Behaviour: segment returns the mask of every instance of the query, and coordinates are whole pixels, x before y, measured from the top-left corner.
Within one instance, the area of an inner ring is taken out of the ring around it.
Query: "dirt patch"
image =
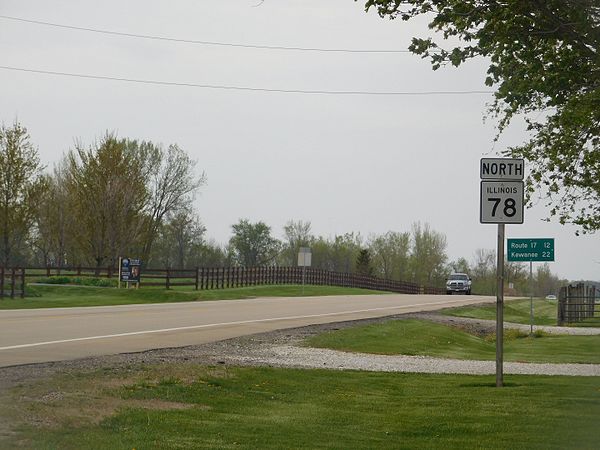
[[[182,402],[167,401],[158,399],[132,399],[122,398],[122,390],[140,383],[147,385],[158,385],[165,380],[179,384],[190,384],[198,380],[199,371],[189,365],[183,366],[164,365],[160,366],[134,365],[128,364],[97,370],[92,370],[84,364],[69,368],[67,372],[54,373],[51,377],[41,379],[37,377],[21,381],[18,385],[0,390],[0,405],[0,435],[11,436],[16,426],[28,426],[36,428],[55,428],[76,427],[97,424],[124,408],[137,408],[163,411],[196,408],[208,408],[208,406]],[[202,374],[211,373],[205,369]],[[49,370],[44,370],[47,376]]]

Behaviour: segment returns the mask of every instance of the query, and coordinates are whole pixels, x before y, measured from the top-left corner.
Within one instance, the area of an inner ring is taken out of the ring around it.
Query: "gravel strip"
[[[237,356],[230,362],[238,364],[242,363],[246,365],[266,365],[280,367],[307,368],[319,368],[345,370],[383,371],[388,372],[433,373],[440,374],[445,373],[478,375],[495,374],[495,361],[482,361],[447,359],[419,356],[389,355],[369,355],[336,351],[327,349],[320,349],[285,345],[283,346],[266,346],[246,356]],[[600,376],[600,364],[554,364],[508,363],[504,362],[504,373],[511,374],[530,374],[584,376]]]

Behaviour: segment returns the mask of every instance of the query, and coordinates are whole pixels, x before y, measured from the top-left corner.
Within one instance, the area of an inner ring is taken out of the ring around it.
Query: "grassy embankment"
[[[24,299],[18,298],[0,298],[0,309],[18,309],[89,306],[106,306],[130,304],[158,303],[214,300],[241,299],[259,297],[287,297],[310,296],[343,295],[386,294],[385,292],[351,288],[324,286],[305,286],[303,295],[302,285],[290,285],[254,286],[249,287],[205,290],[195,290],[189,287],[183,287],[167,290],[163,288],[150,287],[137,289],[123,289],[82,286],[51,286],[28,286],[27,295]]]
[[[244,449],[319,448],[360,449],[365,448],[456,449],[475,448],[498,449],[595,449],[599,440],[600,394],[598,378],[579,377],[507,376],[505,388],[495,388],[493,376],[435,375],[262,368],[215,368],[179,364],[154,368],[134,368],[100,371],[89,374],[68,374],[17,388],[2,399],[4,421],[18,425],[18,432],[0,435],[0,448],[22,447],[39,449],[178,448]]]
[[[422,320],[397,320],[379,324],[345,329],[322,334],[314,337],[307,341],[307,345],[345,351],[393,355],[397,354],[430,356],[446,358],[486,360],[495,360],[495,338],[494,334],[480,336],[449,326]],[[525,333],[506,329],[504,339],[504,361],[570,363],[593,363],[600,364],[600,335],[590,336],[571,336],[536,333],[530,337]]]
[[[504,321],[509,322],[526,324],[530,324],[530,299],[521,299],[508,301],[504,303]],[[534,299],[533,303],[534,307],[534,325],[557,325],[557,300]],[[453,308],[442,311],[448,315],[492,320],[496,319],[496,304],[489,304],[487,305],[469,306]],[[569,326],[600,326],[600,316],[577,323],[569,324]]]

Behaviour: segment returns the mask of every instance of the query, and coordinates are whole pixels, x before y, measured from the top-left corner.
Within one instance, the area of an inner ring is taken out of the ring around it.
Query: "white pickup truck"
[[[456,293],[470,295],[471,293],[471,286],[472,282],[470,277],[464,273],[453,273],[447,278],[446,283],[446,293],[449,295]]]

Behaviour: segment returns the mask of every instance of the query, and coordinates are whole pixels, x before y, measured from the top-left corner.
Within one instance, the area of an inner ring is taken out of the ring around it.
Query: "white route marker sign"
[[[523,181],[524,175],[524,160],[515,158],[481,158],[480,163],[480,176],[481,180],[480,191],[480,223],[503,224],[522,224],[524,220],[524,185]]]
[[[521,181],[493,181],[481,180],[480,199],[480,223],[513,224],[522,224],[524,221],[524,183]]]

